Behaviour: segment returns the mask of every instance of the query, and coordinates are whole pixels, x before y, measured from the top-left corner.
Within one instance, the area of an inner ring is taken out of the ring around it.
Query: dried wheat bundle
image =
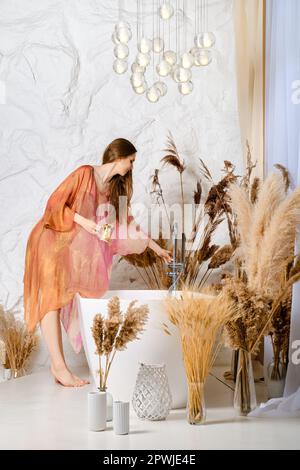
[[[189,290],[184,288],[179,298],[169,296],[164,301],[170,322],[176,326],[179,332],[181,339],[182,352],[187,378],[189,382],[195,382],[204,383],[211,369],[221,345],[221,333],[223,328],[226,323],[234,318],[236,314],[227,300],[222,293],[217,295],[200,294],[199,292]]]
[[[0,339],[4,345],[5,355],[5,360],[3,364],[7,368],[15,369],[16,371],[25,367],[31,352],[37,347],[38,339],[35,332],[28,332],[27,325],[16,318],[14,312],[11,310],[5,310],[1,304],[0,306]]]
[[[125,314],[120,310],[120,300],[118,296],[113,296],[108,303],[108,313],[106,317],[99,313],[95,315],[91,329],[96,348],[95,354],[99,355],[99,374],[100,380],[99,389],[102,391],[106,390],[109,372],[114,358],[117,351],[121,351],[125,349],[128,343],[138,338],[139,334],[143,331],[148,318],[149,308],[146,304],[135,308],[136,299],[130,302]],[[103,358],[105,363],[103,365]]]

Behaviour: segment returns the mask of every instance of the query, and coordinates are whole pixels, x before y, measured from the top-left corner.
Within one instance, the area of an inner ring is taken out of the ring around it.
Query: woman
[[[78,292],[82,297],[99,298],[108,290],[113,256],[117,254],[142,253],[148,246],[167,262],[173,261],[169,251],[163,249],[148,236],[135,222],[128,210],[122,210],[119,206],[119,196],[125,196],[129,207],[132,194],[132,170],[137,150],[128,140],[120,138],[111,142],[104,151],[102,166],[83,165],[73,171],[49,197],[43,216],[33,228],[28,239],[25,258],[24,289],[24,315],[29,331],[33,331],[39,322],[51,359],[51,370],[56,382],[66,386],[81,386],[89,382],[78,377],[69,370],[65,362],[62,344],[61,320],[74,350],[78,353],[82,346],[82,341],[74,296]],[[101,239],[101,226],[105,223],[111,223],[113,227],[111,244]],[[128,237],[124,236],[123,228],[128,229]]]

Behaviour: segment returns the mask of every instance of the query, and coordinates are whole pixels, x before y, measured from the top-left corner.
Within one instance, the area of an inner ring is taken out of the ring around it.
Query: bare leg
[[[59,313],[58,309],[47,313],[40,322],[43,335],[45,342],[46,342],[51,359],[51,371],[55,378],[64,386],[81,386],[90,382],[79,378],[72,374],[66,365],[63,352],[62,337]]]
[[[64,357],[63,347],[62,338],[61,324],[60,319],[60,313],[58,309],[58,315],[59,333],[59,346],[61,354]],[[80,380],[78,381],[84,382],[83,385],[89,383],[91,383],[87,380],[82,379],[73,373],[72,374],[74,378]]]

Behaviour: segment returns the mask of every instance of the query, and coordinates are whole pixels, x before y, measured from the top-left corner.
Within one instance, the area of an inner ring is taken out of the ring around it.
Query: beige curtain
[[[244,152],[244,162],[246,165],[247,157],[247,152],[246,141],[249,142],[253,162],[257,160],[257,165],[254,171],[255,175],[260,177],[264,177],[264,133],[265,111],[265,0],[233,0],[233,11],[236,49],[236,67],[237,83],[238,103],[241,133],[242,144]]]

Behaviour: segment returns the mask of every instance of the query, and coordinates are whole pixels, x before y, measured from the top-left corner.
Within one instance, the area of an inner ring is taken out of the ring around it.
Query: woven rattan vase
[[[133,408],[139,418],[151,420],[165,420],[170,411],[172,403],[172,399],[167,376],[165,364],[148,364],[140,363],[140,367],[138,373],[132,400]]]

